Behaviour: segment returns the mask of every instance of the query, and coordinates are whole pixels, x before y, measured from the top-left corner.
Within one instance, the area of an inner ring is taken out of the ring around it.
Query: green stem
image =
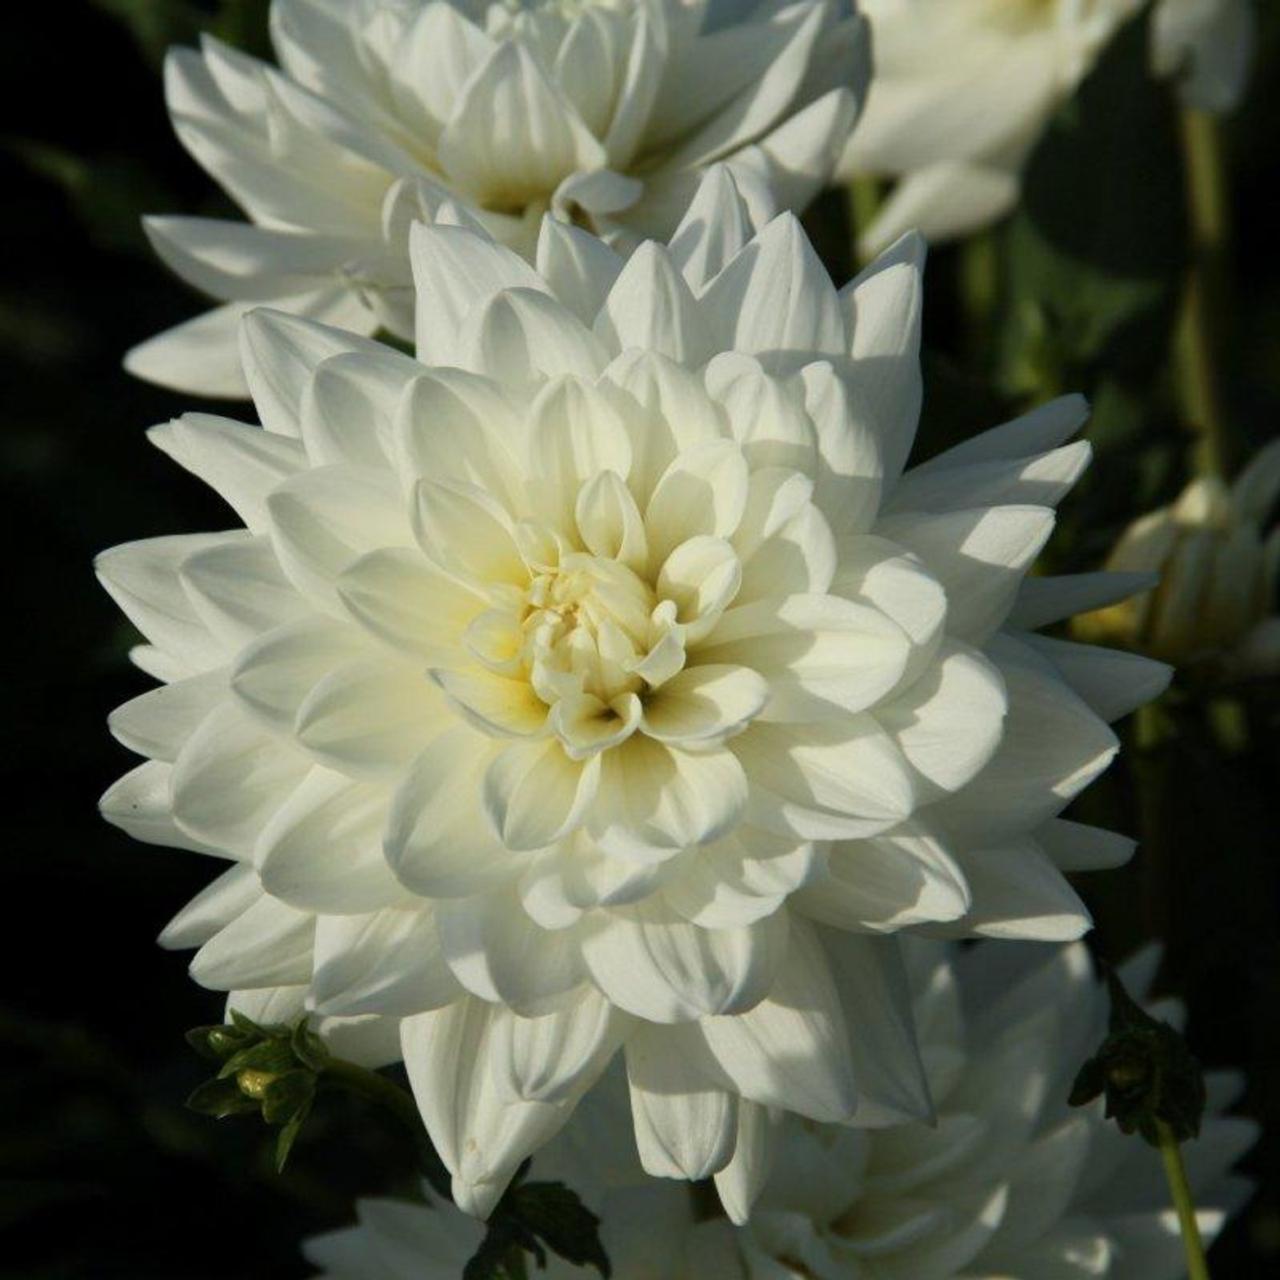
[[[960,289],[964,311],[964,342],[974,368],[984,368],[988,361],[995,312],[999,290],[999,259],[996,238],[987,230],[972,235],[963,244],[960,251]]]
[[[389,1112],[399,1121],[412,1141],[424,1174],[434,1189],[444,1197],[450,1196],[450,1177],[429,1138],[413,1095],[385,1076],[344,1060],[333,1058],[326,1063],[323,1073],[325,1079],[340,1086],[348,1092]]]
[[[1179,332],[1181,386],[1184,414],[1189,426],[1203,434],[1203,470],[1227,476],[1232,463],[1229,430],[1221,398],[1219,368],[1230,219],[1220,121],[1213,114],[1184,107],[1180,117],[1191,256]]]
[[[1196,1217],[1194,1200],[1188,1180],[1180,1146],[1168,1125],[1158,1119],[1159,1148],[1178,1219],[1188,1265],[1188,1280],[1211,1280],[1204,1248]]]
[[[852,261],[855,271],[864,265],[864,258],[859,248],[860,237],[872,223],[882,203],[883,189],[879,179],[869,176],[857,176],[850,181],[846,191],[848,218],[850,228]]]

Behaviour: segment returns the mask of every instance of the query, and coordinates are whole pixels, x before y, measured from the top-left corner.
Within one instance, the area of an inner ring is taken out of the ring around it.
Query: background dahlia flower
[[[1151,15],[1151,61],[1156,74],[1177,77],[1180,97],[1190,107],[1217,113],[1229,112],[1238,105],[1247,85],[1255,48],[1256,22],[1254,0],[1157,0]]]
[[[1280,494],[1280,440],[1259,451],[1230,486],[1217,476],[1200,476],[1190,482],[1174,502],[1137,519],[1123,533],[1106,561],[1106,569],[1125,572],[1142,571],[1160,574],[1160,585],[1131,599],[1078,617],[1072,627],[1081,638],[1122,644],[1159,657],[1181,667],[1209,663],[1231,677],[1267,676],[1280,672],[1280,618],[1277,614],[1277,588],[1280,583],[1280,528],[1273,509]]]
[[[707,165],[727,161],[764,211],[803,207],[825,183],[853,122],[868,74],[867,33],[850,0],[770,0],[734,6],[709,25],[706,0],[529,0],[272,0],[271,28],[279,69],[207,37],[200,51],[175,49],[166,64],[166,93],[173,124],[184,146],[242,208],[248,222],[166,216],[145,219],[152,245],[173,271],[223,305],[133,348],[125,363],[134,374],[181,390],[215,396],[247,394],[235,348],[239,318],[261,302],[369,335],[382,326],[403,339],[414,336],[407,230],[414,219],[432,219],[443,204],[456,204],[501,242],[532,258],[544,212],[595,230],[625,252],[643,237],[671,235]]]
[[[1141,0],[864,0],[860,7],[873,27],[874,72],[865,107],[836,172],[845,179],[867,174],[897,180],[870,225],[860,228],[860,248],[867,257],[879,252],[908,229],[917,228],[931,243],[962,236],[999,219],[1018,199],[1021,170],[1055,110],[1071,96],[1117,28],[1141,8]]]
[[[106,817],[146,840],[214,853],[234,864],[167,928],[166,945],[199,947],[191,973],[266,1022],[309,1008],[380,1055],[393,1019],[420,1108],[465,1208],[486,1213],[522,1158],[557,1129],[616,1052],[624,1049],[637,1139],[649,1172],[696,1179],[766,1154],[752,1139],[770,1106],[829,1122],[892,1123],[930,1108],[895,933],[904,929],[1049,940],[1078,937],[1088,915],[1061,873],[1123,862],[1131,842],[1056,816],[1110,762],[1118,744],[1107,724],[1162,689],[1169,671],[1148,659],[1036,636],[1035,629],[1150,584],[1144,575],[1025,576],[1053,525],[1052,507],[1088,463],[1080,398],[1062,398],[904,472],[920,404],[921,242],[909,238],[837,293],[791,214],[753,234],[730,172],[712,170],[668,249],[650,241],[625,261],[585,231],[545,218],[535,268],[475,228],[441,224],[414,228],[418,359],[284,313],[251,312],[242,329],[245,370],[263,427],[193,414],[153,430],[154,443],[225,496],[247,527],[122,545],[99,558],[101,581],[148,639],[135,659],[165,684],[116,710],[112,731],[148,760],[104,796]]]
[[[736,1181],[734,1165],[717,1180],[734,1186],[731,1196],[760,1192],[751,1222],[734,1230],[725,1220],[697,1221],[685,1189],[646,1180],[629,1149],[623,1106],[613,1105],[609,1089],[538,1158],[538,1175],[559,1177],[582,1189],[603,1217],[602,1233],[616,1280],[994,1280],[1040,1280],[1083,1276],[1122,1280],[1173,1280],[1185,1274],[1185,1258],[1157,1153],[1104,1119],[1102,1102],[1074,1111],[1065,1105],[1074,1071],[1105,1034],[1109,1001],[1080,943],[1045,951],[989,942],[961,956],[916,940],[906,945],[923,1058],[937,1103],[936,1124],[911,1123],[873,1131],[784,1120],[770,1134],[779,1152],[765,1187]],[[379,1199],[358,1203],[358,1225],[307,1241],[303,1252],[331,1280],[453,1280],[479,1244],[483,1228],[448,1206]],[[1229,1170],[1258,1137],[1254,1122],[1222,1115],[1243,1088],[1237,1072],[1208,1075],[1209,1106],[1200,1136],[1184,1147],[1202,1232],[1209,1241],[1248,1196],[1249,1183]],[[1140,994],[1155,971],[1154,948],[1131,962],[1123,974]],[[555,1259],[548,1274],[554,1278],[595,1274]],[[1179,1023],[1181,1008],[1166,1000],[1150,1006],[1155,1015]]]

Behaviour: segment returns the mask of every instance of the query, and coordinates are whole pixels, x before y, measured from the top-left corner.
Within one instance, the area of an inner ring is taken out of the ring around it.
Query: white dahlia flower
[[[843,178],[870,175],[897,180],[871,225],[860,229],[860,249],[870,257],[910,228],[916,228],[933,243],[965,235],[1001,218],[1017,202],[1022,168],[1056,109],[1071,96],[1117,28],[1141,7],[1142,0],[862,0],[860,7],[873,27],[874,72],[864,112],[837,168]]]
[[[1151,62],[1156,75],[1177,77],[1180,96],[1187,106],[1216,113],[1227,113],[1235,108],[1244,94],[1253,57],[1256,32],[1255,0],[1157,0],[1151,16]]]
[[[413,338],[408,228],[454,205],[500,241],[531,259],[545,211],[598,232],[625,253],[643,238],[670,236],[693,195],[700,173],[713,162],[728,162],[763,211],[803,207],[826,182],[854,120],[870,69],[865,24],[848,0],[757,0],[708,20],[706,0],[272,0],[271,28],[279,69],[206,38],[202,50],[174,50],[165,68],[168,106],[181,143],[243,209],[248,222],[168,216],[146,218],[146,230],[159,256],[184,280],[223,305],[133,348],[125,362],[132,373],[171,387],[203,395],[246,395],[235,343],[238,321],[247,308],[264,303],[367,335],[382,327],[402,338]]]
[[[698,1179],[722,1167],[768,1106],[823,1120],[879,1123],[928,1109],[893,934],[908,927],[1045,940],[1079,936],[1088,916],[1061,873],[1123,862],[1130,842],[1055,816],[1110,762],[1118,744],[1107,724],[1164,687],[1168,669],[1142,658],[1036,636],[1029,630],[1150,585],[1142,574],[1023,579],[1054,524],[1051,507],[1088,463],[1080,398],[1058,400],[903,473],[920,405],[921,244],[909,238],[838,293],[789,213],[753,235],[730,174],[714,169],[668,249],[651,241],[625,261],[585,231],[544,219],[536,269],[477,230],[445,224],[414,228],[418,359],[288,314],[251,312],[242,328],[245,369],[264,428],[196,414],[154,429],[153,442],[224,495],[247,528],[129,543],[99,558],[101,580],[148,640],[136,661],[166,684],[116,711],[113,732],[150,760],[107,792],[106,816],[144,839],[221,854],[236,864],[169,927],[164,942],[199,946],[193,976],[248,1003],[342,1017],[400,1017],[403,1055],[428,1127],[465,1205],[484,1213],[522,1158],[554,1131],[618,1049],[625,1047],[637,1133],[649,1171]]]
[[[1275,508],[1280,494],[1280,440],[1260,450],[1230,486],[1216,475],[1194,478],[1173,503],[1138,518],[1124,531],[1106,561],[1108,571],[1159,573],[1159,586],[1130,599],[1074,619],[1073,628],[1081,638],[1120,644],[1158,657],[1182,668],[1209,664],[1228,677],[1268,676],[1280,673],[1280,613],[1276,604],[1280,580],[1280,525]]]
[[[760,1194],[749,1224],[735,1229],[723,1220],[696,1222],[691,1197],[678,1185],[647,1182],[631,1154],[621,1109],[592,1106],[589,1117],[576,1118],[535,1163],[533,1176],[564,1178],[603,1216],[602,1235],[617,1280],[1035,1280],[1173,1280],[1185,1274],[1185,1258],[1158,1155],[1138,1138],[1126,1138],[1102,1115],[1103,1102],[1075,1111],[1065,1105],[1074,1072],[1105,1035],[1108,1001],[1080,943],[1047,952],[989,942],[960,957],[916,942],[907,945],[922,1054],[937,1103],[936,1121],[865,1130],[787,1120],[770,1127],[778,1158],[762,1192],[756,1178],[738,1179],[736,1162],[719,1178],[731,1207]],[[448,1206],[375,1199],[358,1203],[358,1225],[306,1241],[303,1252],[331,1280],[454,1280],[480,1241],[483,1228]],[[1248,1195],[1249,1183],[1229,1171],[1258,1136],[1253,1122],[1223,1115],[1243,1083],[1235,1072],[1208,1074],[1209,1105],[1200,1137],[1184,1147],[1202,1232],[1209,1241]],[[1154,971],[1154,951],[1133,961],[1124,976],[1145,985]],[[554,1280],[595,1274],[556,1259],[547,1273]],[[1180,1011],[1161,1001],[1152,1012],[1176,1022]]]

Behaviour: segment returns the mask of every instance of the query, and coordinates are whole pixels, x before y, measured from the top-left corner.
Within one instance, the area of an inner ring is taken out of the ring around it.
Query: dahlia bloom
[[[863,113],[837,168],[843,178],[870,175],[895,179],[895,186],[870,225],[859,229],[863,254],[875,255],[909,228],[916,228],[933,243],[968,234],[1004,216],[1017,202],[1022,168],[1055,110],[1072,95],[1116,29],[1141,7],[1141,0],[864,0],[860,7],[873,27],[874,74]]]
[[[586,1194],[603,1218],[602,1233],[616,1280],[941,1280],[954,1277],[1018,1280],[1073,1276],[1173,1280],[1185,1274],[1184,1254],[1158,1155],[1138,1139],[1125,1137],[1102,1115],[1102,1102],[1076,1111],[1065,1106],[1074,1071],[1105,1034],[1108,1002],[1080,943],[1045,952],[989,942],[960,957],[930,944],[907,944],[922,1053],[937,1103],[936,1122],[867,1130],[784,1121],[772,1127],[778,1160],[763,1189],[727,1170],[720,1180],[735,1185],[727,1203],[758,1191],[757,1209],[747,1225],[732,1229],[725,1220],[695,1222],[689,1195],[676,1185],[649,1183],[626,1151],[625,1114],[595,1105],[588,1124],[578,1119],[538,1158],[534,1177],[561,1177]],[[303,1252],[331,1280],[391,1280],[407,1275],[453,1280],[479,1242],[482,1228],[451,1208],[375,1199],[358,1204],[358,1225],[307,1241]],[[1223,1115],[1243,1083],[1235,1072],[1208,1075],[1209,1105],[1200,1137],[1184,1147],[1202,1232],[1209,1241],[1248,1195],[1249,1183],[1229,1171],[1258,1136],[1253,1122]],[[1156,955],[1148,951],[1127,966],[1129,984],[1150,980]],[[556,1259],[547,1273],[555,1280],[590,1274]],[[1180,1010],[1165,1001],[1150,1007],[1156,1015],[1177,1022]]]
[[[207,38],[201,50],[174,50],[165,66],[168,107],[180,141],[243,210],[248,222],[164,215],[144,220],[153,246],[172,271],[222,305],[132,349],[125,364],[137,376],[204,396],[245,396],[235,336],[241,315],[262,303],[369,335],[381,327],[404,339],[413,337],[408,227],[447,206],[475,219],[496,239],[532,259],[544,211],[594,230],[625,253],[643,238],[670,236],[709,164],[727,161],[763,212],[804,206],[824,184],[853,123],[870,68],[865,24],[847,0],[758,0],[711,20],[703,0],[272,0],[271,27],[278,69]]]
[[[1280,495],[1280,440],[1259,451],[1230,487],[1217,476],[1198,477],[1189,483],[1175,502],[1137,519],[1124,531],[1108,558],[1106,569],[1125,572],[1148,571],[1161,574],[1158,588],[1077,618],[1072,627],[1083,638],[1122,644],[1180,666],[1213,664],[1228,676],[1260,676],[1280,673],[1280,618],[1277,614],[1277,589],[1280,584],[1280,525],[1276,525],[1274,506]]]
[[[1237,107],[1247,85],[1256,36],[1256,15],[1253,0],[1158,0],[1151,17],[1151,61],[1156,75],[1176,77],[1181,98],[1187,106],[1216,113],[1226,113]]]
[[[486,1213],[522,1158],[556,1130],[615,1053],[624,1049],[638,1140],[649,1172],[699,1179],[719,1170],[769,1106],[825,1121],[890,1122],[929,1109],[895,937],[903,929],[1054,940],[1079,936],[1089,918],[1061,873],[1123,862],[1130,842],[1056,817],[1118,749],[1107,722],[1163,689],[1168,669],[1146,659],[1037,636],[1031,630],[1150,584],[1141,574],[1025,579],[1063,495],[1088,462],[1079,397],[1060,399],[903,473],[920,405],[921,243],[909,238],[837,293],[790,213],[753,232],[731,174],[715,169],[667,249],[651,241],[625,261],[585,231],[544,218],[536,269],[475,228],[441,224],[414,228],[418,359],[281,312],[253,311],[242,328],[245,369],[263,428],[197,413],[152,430],[154,443],[221,493],[248,527],[126,544],[99,558],[102,582],[148,639],[135,660],[165,684],[115,712],[113,732],[149,760],[106,793],[105,815],[142,839],[223,855],[235,864],[165,931],[167,945],[200,945],[191,973],[260,1017],[306,1008],[337,1021],[329,1028],[384,1050],[391,1018],[428,1128],[469,1210]]]

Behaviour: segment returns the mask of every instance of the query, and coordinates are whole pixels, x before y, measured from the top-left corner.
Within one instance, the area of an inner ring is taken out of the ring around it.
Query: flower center
[[[536,691],[549,706],[569,695],[585,693],[607,704],[622,695],[640,693],[645,683],[636,671],[654,633],[654,593],[638,574],[619,562],[581,553],[570,553],[556,569],[536,574],[526,592],[521,623],[523,662]]]

